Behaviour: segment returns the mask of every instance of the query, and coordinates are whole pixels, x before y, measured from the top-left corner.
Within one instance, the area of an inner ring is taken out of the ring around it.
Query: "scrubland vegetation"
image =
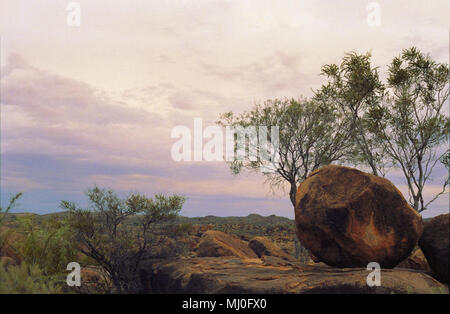
[[[408,188],[410,205],[418,212],[424,211],[439,195],[445,192],[449,181],[446,177],[442,183],[443,190],[426,201],[423,190],[431,178],[433,169],[441,162],[448,170],[450,155],[446,146],[450,124],[444,105],[448,100],[448,65],[436,63],[428,56],[412,48],[403,51],[388,67],[387,82],[381,82],[377,68],[372,66],[370,54],[348,53],[339,65],[326,65],[321,69],[326,81],[311,99],[282,99],[270,100],[242,114],[226,113],[221,116],[220,124],[230,126],[267,125],[280,127],[280,159],[275,165],[276,172],[264,173],[272,187],[288,185],[290,200],[295,207],[295,194],[300,183],[314,170],[331,163],[342,163],[366,168],[376,175],[384,175],[391,168],[399,169]],[[295,236],[293,224],[278,217],[266,220],[259,225],[257,216],[248,218],[253,223],[242,223],[242,218],[220,223],[213,217],[200,218],[195,221],[178,217],[186,198],[176,195],[156,195],[152,198],[139,194],[132,194],[122,199],[111,190],[94,187],[87,192],[90,207],[82,208],[70,201],[61,201],[61,209],[65,212],[44,217],[31,214],[9,215],[21,194],[13,196],[8,206],[0,209],[0,293],[137,293],[142,290],[138,269],[146,259],[188,256],[194,242],[189,241],[198,236],[198,230],[214,224],[217,229],[245,238],[251,235],[268,235],[284,249],[299,258],[302,251],[298,244],[294,244]],[[67,263],[76,261],[82,265],[84,278],[91,279],[92,284],[73,287],[66,285]],[[264,165],[252,160],[236,160],[229,165],[236,174],[243,169],[258,170]],[[277,220],[272,225],[266,223]]]

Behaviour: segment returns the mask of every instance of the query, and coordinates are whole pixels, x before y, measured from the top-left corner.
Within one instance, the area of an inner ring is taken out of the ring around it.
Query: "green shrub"
[[[3,225],[4,221],[7,214],[15,205],[18,199],[21,197],[22,193],[19,193],[11,197],[9,204],[6,208],[2,208],[0,205],[0,229]],[[0,256],[2,256],[2,252],[3,248],[7,243],[7,239],[8,237],[9,231],[1,229],[0,230]]]
[[[87,192],[90,203],[90,209],[79,208],[74,202],[61,201],[61,207],[69,212],[70,226],[81,246],[80,251],[94,260],[106,273],[110,279],[115,293],[134,293],[140,291],[138,273],[141,261],[150,256],[150,252],[154,249],[157,238],[154,233],[155,224],[160,224],[175,220],[185,201],[184,197],[176,195],[167,197],[158,193],[153,199],[139,194],[133,194],[125,199],[121,199],[111,190],[95,187]],[[136,218],[133,226],[127,223],[132,218]]]
[[[76,242],[66,220],[59,220],[55,217],[39,222],[34,215],[27,215],[18,219],[19,227],[19,232],[23,234],[24,238],[15,244],[15,248],[22,257],[23,261],[30,265],[37,265],[45,275],[52,275],[66,273],[66,267],[68,263],[76,261],[77,255],[77,251]]]
[[[60,293],[63,291],[59,287],[62,281],[58,281],[56,276],[46,276],[37,265],[30,265],[23,261],[19,266],[9,266],[7,267],[0,263],[0,294],[51,294]]]

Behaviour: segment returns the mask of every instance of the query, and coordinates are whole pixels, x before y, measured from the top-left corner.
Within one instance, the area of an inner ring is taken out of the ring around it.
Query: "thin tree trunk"
[[[291,182],[290,185],[290,190],[289,194],[291,202],[295,210],[296,204],[296,200],[297,186],[295,182]]]

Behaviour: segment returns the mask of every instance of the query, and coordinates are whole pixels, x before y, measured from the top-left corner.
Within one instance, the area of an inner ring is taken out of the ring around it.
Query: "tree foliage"
[[[428,56],[422,53],[415,48],[411,48],[403,51],[399,57],[395,57],[389,67],[388,86],[390,93],[385,97],[385,101],[375,106],[369,114],[367,131],[378,139],[379,145],[395,167],[400,168],[407,184],[410,198],[410,202],[414,209],[421,212],[440,195],[444,193],[448,184],[448,175],[444,179],[442,191],[434,195],[430,200],[426,201],[424,195],[424,188],[430,180],[434,168],[440,162],[448,166],[448,146],[443,148],[443,144],[447,142],[450,126],[449,118],[446,114],[444,104],[448,102],[449,92],[448,77],[449,73],[447,65],[437,63]]]
[[[273,187],[286,181],[290,186],[289,194],[291,202],[295,207],[295,195],[297,186],[312,170],[332,162],[340,162],[369,168],[373,174],[385,176],[391,168],[400,169],[409,192],[411,206],[420,212],[445,192],[449,182],[448,172],[444,177],[442,190],[426,200],[424,194],[425,187],[432,179],[433,170],[440,162],[450,171],[450,151],[447,146],[450,126],[449,117],[444,105],[449,100],[448,65],[436,62],[413,47],[402,52],[400,56],[394,58],[388,68],[387,83],[380,79],[378,68],[372,65],[370,53],[360,54],[354,52],[346,53],[340,64],[328,64],[323,66],[321,73],[327,80],[315,93],[311,100],[270,100],[261,105],[256,105],[251,111],[240,114],[226,113],[221,115],[219,123],[223,125],[236,126],[264,125],[279,126],[280,130],[279,158],[273,165],[274,172],[264,174]],[[230,166],[235,173],[239,173],[242,168],[253,170],[261,170],[263,163],[248,159],[231,161]]]
[[[291,203],[295,206],[295,196],[298,184],[304,180],[311,171],[335,161],[344,159],[350,147],[348,133],[348,126],[342,118],[336,107],[315,101],[304,99],[276,99],[267,101],[260,105],[255,105],[251,111],[236,115],[230,112],[221,115],[218,123],[223,126],[229,126],[233,128],[257,126],[278,127],[278,150],[273,152],[268,165],[266,160],[259,158],[253,161],[248,154],[242,159],[237,158],[229,162],[234,173],[238,173],[243,169],[261,171],[272,187],[278,187],[288,183]],[[264,141],[260,138],[256,143],[258,151],[266,149]],[[269,133],[269,143],[273,142],[272,133]]]
[[[363,54],[359,54],[355,52],[350,52],[345,55],[340,65],[333,64],[323,65],[321,74],[327,78],[327,82],[315,93],[314,98],[324,104],[337,107],[345,118],[349,126],[350,137],[354,143],[354,148],[350,157],[354,164],[363,164],[369,166],[373,174],[378,175],[385,175],[386,160],[384,155],[378,144],[377,137],[372,134],[367,132],[367,116],[372,109],[378,106],[384,96],[384,92],[385,88],[379,77],[378,68],[371,66],[371,53]]]

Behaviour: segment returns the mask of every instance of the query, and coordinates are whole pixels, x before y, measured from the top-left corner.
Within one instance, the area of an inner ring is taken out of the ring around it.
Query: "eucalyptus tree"
[[[411,206],[419,212],[427,209],[428,205],[445,192],[449,182],[448,171],[444,176],[442,184],[442,190],[430,197],[429,201],[425,201],[424,190],[426,184],[432,180],[433,170],[441,161],[448,170],[449,160],[448,139],[450,124],[446,104],[448,104],[449,96],[449,69],[447,64],[437,63],[428,55],[423,54],[417,48],[404,49],[400,56],[394,58],[389,66],[387,82],[388,93],[383,102],[372,108],[367,117],[367,132],[378,139],[378,143],[387,156],[395,166],[401,169],[408,188]]]
[[[233,173],[238,174],[244,169],[261,173],[272,188],[282,188],[287,186],[289,190],[289,196],[291,203],[295,207],[295,198],[298,185],[314,170],[324,165],[343,160],[351,148],[349,128],[335,106],[305,99],[272,99],[256,105],[249,111],[238,114],[231,112],[221,114],[218,124],[236,129],[244,129],[254,127],[269,127],[278,131],[277,134],[267,132],[268,138],[264,139],[259,132],[257,141],[248,139],[252,146],[249,151],[253,148],[260,152],[268,150],[270,158],[254,158],[249,154],[228,161]],[[238,142],[235,146],[235,151],[241,150],[244,143]]]

